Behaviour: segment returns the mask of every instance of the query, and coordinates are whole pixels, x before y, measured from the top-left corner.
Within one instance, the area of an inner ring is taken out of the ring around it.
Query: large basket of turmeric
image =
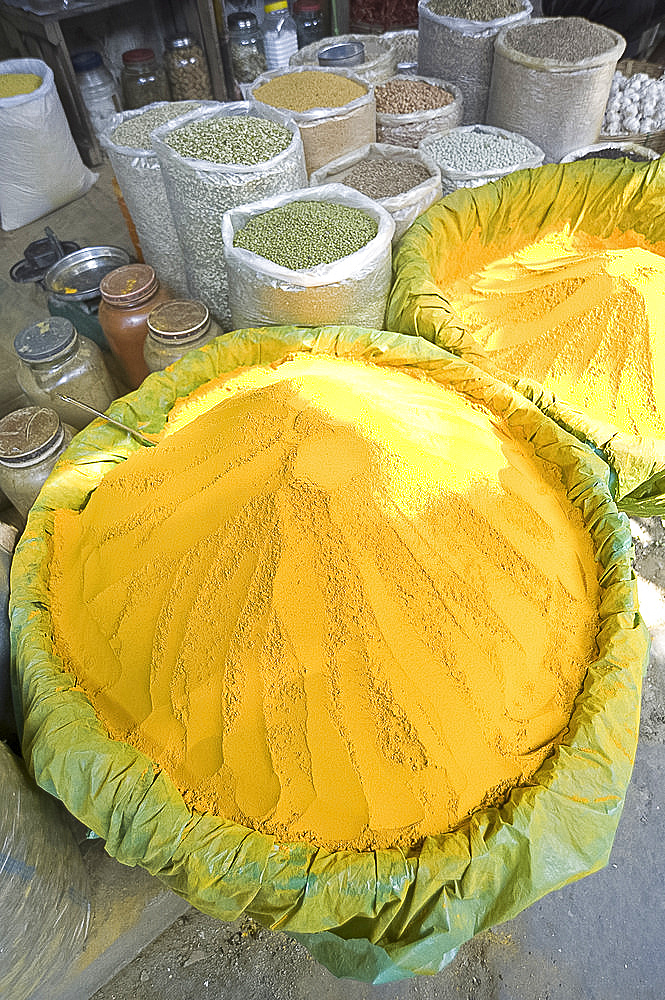
[[[660,160],[641,164],[626,159],[593,159],[523,171],[479,189],[460,191],[434,205],[404,236],[395,258],[395,276],[385,322],[390,329],[420,335],[508,381],[576,435],[603,450],[616,475],[614,491],[621,510],[643,516],[665,513],[665,168]]]
[[[638,611],[629,528],[609,495],[610,470],[604,460],[501,381],[421,338],[351,327],[238,330],[190,354],[111,406],[109,415],[152,436],[153,448],[98,420],[75,438],[34,505],[13,562],[11,609],[14,679],[24,755],[38,782],[106,842],[107,852],[126,865],[141,865],[204,912],[229,920],[244,914],[296,937],[335,974],[378,983],[439,971],[476,932],[510,918],[547,893],[606,864],[632,772],[648,638]]]

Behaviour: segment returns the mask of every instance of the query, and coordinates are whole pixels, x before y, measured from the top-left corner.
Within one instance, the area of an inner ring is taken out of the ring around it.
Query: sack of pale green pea
[[[485,123],[485,119],[493,64],[495,39],[501,28],[527,22],[533,9],[528,0],[418,0],[418,72],[428,77],[440,78],[456,85],[462,93],[464,104],[462,124]]]
[[[487,125],[466,125],[448,131],[428,136],[419,143],[419,150],[430,157],[440,169],[443,195],[462,187],[479,187],[515,171],[540,166],[544,159],[543,151],[523,136]]]
[[[205,303],[225,331],[232,328],[228,284],[220,222],[224,212],[232,207],[303,187],[307,184],[303,147],[298,128],[293,121],[277,110],[244,102],[234,102],[192,112],[184,118],[163,125],[153,133],[153,143],[162,171],[166,192],[183,251],[185,271],[190,294]]]
[[[310,186],[333,183],[346,185],[373,199],[391,215],[395,224],[393,243],[397,242],[416,218],[442,196],[440,171],[432,159],[425,154],[411,148],[373,142],[332,161],[313,173],[310,178]]]
[[[155,129],[201,107],[204,102],[197,101],[161,102],[152,103],[140,108],[122,112],[114,116],[100,137],[100,142],[107,153],[123,197],[135,227],[144,260],[154,268],[159,280],[180,296],[188,298],[189,292],[186,277],[185,260],[167,196],[160,163],[152,146],[151,136]]]
[[[395,224],[390,214],[376,202],[344,185],[328,184],[238,207],[225,213],[222,222],[222,234],[229,285],[229,302],[232,326],[238,328],[266,325],[289,325],[349,324],[381,327],[391,280],[391,245]]]
[[[415,75],[410,77],[398,76],[375,87],[377,141],[381,143],[392,143],[396,145],[416,147],[426,136],[447,131],[460,125],[463,117],[463,98],[459,88],[438,79]]]

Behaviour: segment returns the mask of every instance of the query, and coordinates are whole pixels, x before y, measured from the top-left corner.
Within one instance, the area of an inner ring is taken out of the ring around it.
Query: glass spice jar
[[[61,422],[59,415],[49,407],[29,406],[11,412],[0,419],[0,488],[22,517],[26,517],[54,466],[74,435],[73,428]]]
[[[103,277],[100,283],[101,299],[98,310],[98,319],[112,352],[124,373],[129,388],[137,388],[149,373],[144,357],[143,349],[148,330],[147,320],[152,310],[162,302],[172,300],[174,296],[170,289],[160,283],[153,268],[146,264],[128,264],[115,269]]]
[[[168,38],[164,55],[164,63],[171,91],[171,97],[173,101],[199,99],[212,100],[213,96],[207,61],[199,43],[191,36]]]
[[[234,77],[238,83],[250,83],[266,70],[267,66],[261,30],[256,15],[249,11],[236,11],[229,14],[227,19],[228,27],[230,52]]]
[[[147,320],[148,332],[144,345],[144,357],[150,372],[162,370],[176,361],[189,351],[201,347],[223,332],[213,318],[204,303],[197,300],[174,300],[157,305],[151,312]]]
[[[122,55],[121,83],[123,92],[123,101],[125,109],[133,109],[140,108],[152,102],[170,100],[170,89],[165,69],[158,61],[153,50],[149,48],[138,48],[125,51]]]
[[[14,340],[14,348],[19,360],[16,375],[19,386],[33,404],[54,409],[64,421],[79,429],[85,427],[93,418],[82,409],[62,401],[58,394],[62,392],[102,411],[106,410],[117,394],[100,349],[92,340],[80,336],[70,320],[61,316],[51,316],[25,328],[17,334]]]
[[[325,37],[325,28],[323,11],[318,0],[295,0],[293,7],[293,14],[296,25],[298,41],[298,47],[302,48]]]

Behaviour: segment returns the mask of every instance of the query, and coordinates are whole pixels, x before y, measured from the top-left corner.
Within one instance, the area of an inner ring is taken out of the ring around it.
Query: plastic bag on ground
[[[597,658],[590,666],[562,743],[526,786],[516,788],[502,807],[479,810],[452,832],[425,840],[418,849],[363,852],[327,851],[302,843],[276,843],[273,838],[189,809],[168,777],[128,744],[111,741],[73,677],[63,672],[51,646],[48,589],[50,533],[54,508],[80,509],[105,473],[141,445],[113,427],[97,422],[78,435],[37,499],[15,557],[12,584],[12,640],[24,755],[39,784],[62,799],[70,811],[106,841],[106,851],[125,865],[141,865],[202,911],[230,921],[245,913],[266,926],[294,935],[334,974],[379,983],[438,971],[451,961],[460,945],[482,930],[509,919],[547,893],[606,865],[633,767],[637,740],[641,681],[648,654],[648,636],[638,611],[628,520],[618,513],[609,492],[610,469],[598,455],[562,430],[523,395],[422,338],[353,327],[316,328],[263,328],[233,332],[190,354],[167,371],[151,375],[138,390],[112,404],[109,414],[142,430],[159,431],[175,401],[222,372],[275,361],[294,351],[330,354],[422,371],[496,413],[514,434],[528,437],[537,453],[558,466],[569,496],[587,523],[599,559],[601,595]]]

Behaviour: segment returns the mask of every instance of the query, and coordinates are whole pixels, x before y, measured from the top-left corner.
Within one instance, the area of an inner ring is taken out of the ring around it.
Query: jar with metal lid
[[[138,48],[125,51],[122,55],[121,81],[123,93],[123,102],[126,110],[140,108],[152,102],[170,100],[170,89],[165,69],[158,61],[153,50],[149,48]]]
[[[267,67],[262,35],[256,15],[249,11],[236,11],[229,14],[227,19],[230,51],[234,77],[238,83],[246,83],[251,82],[264,72]]]
[[[324,15],[319,0],[295,0],[293,7],[293,14],[296,25],[298,41],[298,47],[302,48],[325,37],[325,30]]]
[[[80,336],[70,320],[62,316],[49,316],[48,318],[34,323],[20,331],[14,339],[14,349],[19,359],[16,374],[18,384],[30,401],[36,405],[53,408],[64,421],[79,429],[87,425],[92,418],[82,409],[62,401],[59,396],[61,392],[104,412],[117,395],[112,379],[106,367],[101,350],[92,340]]]
[[[45,407],[31,406],[12,411],[0,420],[0,487],[17,511],[25,518],[58,459],[73,437],[74,429],[61,421],[55,410]]]
[[[199,42],[191,36],[181,36],[167,39],[164,57],[164,62],[171,91],[172,100],[177,101],[182,100],[203,99],[212,100],[213,96],[207,61]]]
[[[119,364],[130,388],[137,388],[149,373],[144,357],[143,349],[148,330],[147,320],[150,313],[160,303],[175,298],[170,289],[160,283],[153,268],[146,264],[128,264],[115,269],[103,277],[100,283],[101,300],[98,311],[98,319],[111,349]]]
[[[151,312],[148,318],[148,333],[144,345],[144,357],[147,365],[151,372],[161,370],[176,361],[189,351],[201,347],[223,332],[213,318],[204,303],[197,300],[174,300],[157,305]]]

